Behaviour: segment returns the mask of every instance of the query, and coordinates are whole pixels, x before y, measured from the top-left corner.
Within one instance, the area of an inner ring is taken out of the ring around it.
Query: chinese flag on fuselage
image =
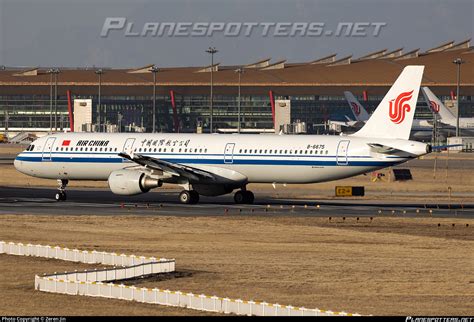
[[[63,140],[62,145],[63,146],[69,146],[71,141],[69,140]]]

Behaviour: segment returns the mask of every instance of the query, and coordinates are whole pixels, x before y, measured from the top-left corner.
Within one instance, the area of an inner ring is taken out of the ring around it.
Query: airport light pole
[[[57,78],[60,71],[58,68],[54,68],[52,71],[52,72],[54,75],[55,88],[54,93],[54,122],[55,132],[57,132],[57,83],[58,79]]]
[[[462,63],[463,65],[464,61],[460,58],[455,58],[457,59],[453,60],[453,63],[457,65],[457,92],[456,96],[457,104],[457,108],[456,127],[456,136],[459,137],[460,135],[459,123],[460,109],[459,103],[460,99],[459,97],[460,85],[460,68]]]
[[[53,69],[50,69],[46,72],[50,74],[50,133],[52,133],[53,115]]]
[[[241,74],[245,72],[243,68],[241,68],[241,67],[234,71],[239,74],[238,79],[238,132],[240,135],[241,129]]]
[[[209,47],[206,51],[206,52],[211,54],[211,79],[210,98],[210,133],[213,133],[213,71],[214,67],[213,60],[213,55],[219,51],[214,48],[216,47]]]
[[[99,69],[94,72],[98,75],[98,78],[99,81],[98,86],[99,84],[98,90],[98,97],[97,114],[98,132],[101,132],[101,77],[103,73],[103,69]]]
[[[154,65],[153,67],[152,65],[151,71],[153,74],[153,112],[152,129],[152,133],[156,133],[156,75],[160,70],[159,68]]]

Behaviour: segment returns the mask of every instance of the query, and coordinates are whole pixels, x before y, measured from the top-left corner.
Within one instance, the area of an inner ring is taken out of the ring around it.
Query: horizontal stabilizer
[[[376,143],[367,143],[370,147],[372,152],[389,155],[400,156],[416,156],[415,154],[405,151],[392,147]]]

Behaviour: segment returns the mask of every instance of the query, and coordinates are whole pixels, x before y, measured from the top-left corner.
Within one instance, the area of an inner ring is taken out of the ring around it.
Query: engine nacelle
[[[108,179],[108,183],[111,190],[114,194],[123,195],[135,195],[148,192],[151,189],[162,186],[162,182],[158,179],[151,178],[144,173],[139,171],[133,170],[116,170],[111,173]]]

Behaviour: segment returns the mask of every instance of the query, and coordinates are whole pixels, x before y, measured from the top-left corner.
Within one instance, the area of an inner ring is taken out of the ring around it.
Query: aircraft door
[[[43,148],[42,155],[42,161],[51,161],[52,151],[54,143],[56,139],[55,137],[52,137],[48,138]]]
[[[235,143],[228,143],[227,145],[226,143],[224,154],[224,163],[228,164],[232,164],[233,162],[233,153],[235,145]]]
[[[336,158],[337,165],[348,165],[348,148],[350,141],[348,140],[341,140],[338,145],[337,149],[337,153]]]
[[[128,154],[131,154],[132,152],[133,145],[135,141],[135,138],[128,138],[125,143],[122,151]]]

